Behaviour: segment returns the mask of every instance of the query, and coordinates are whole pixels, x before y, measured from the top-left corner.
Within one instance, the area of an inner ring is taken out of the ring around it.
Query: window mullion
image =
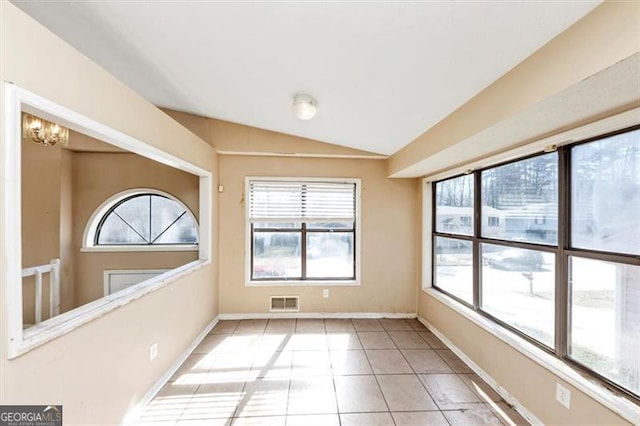
[[[306,268],[307,258],[307,226],[306,222],[302,222],[301,249],[301,275],[304,281],[307,277],[307,272]]]
[[[560,357],[565,357],[567,353],[568,339],[568,323],[569,319],[568,312],[568,258],[565,253],[565,249],[569,248],[570,228],[570,156],[568,155],[569,147],[563,147],[558,150],[558,235],[556,261],[555,294],[555,352]]]
[[[481,171],[474,171],[474,221],[473,244],[473,258],[472,262],[473,270],[473,306],[475,310],[480,309],[482,303],[481,296],[481,254],[478,239],[481,235],[482,225],[482,221],[481,206],[482,202],[481,197]]]
[[[307,276],[307,224],[304,220],[305,217],[307,217],[307,185],[303,184],[301,188],[301,211],[303,220],[302,224],[301,239],[301,276],[302,280],[306,280]]]

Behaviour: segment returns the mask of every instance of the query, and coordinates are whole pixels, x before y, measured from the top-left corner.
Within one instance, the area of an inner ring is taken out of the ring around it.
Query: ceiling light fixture
[[[315,117],[317,110],[317,102],[312,96],[305,94],[295,94],[292,107],[294,115],[301,120],[309,120]]]
[[[69,134],[68,129],[57,124],[23,112],[22,120],[23,124],[23,138],[46,146],[52,146],[58,144],[65,147],[68,143],[68,138]]]

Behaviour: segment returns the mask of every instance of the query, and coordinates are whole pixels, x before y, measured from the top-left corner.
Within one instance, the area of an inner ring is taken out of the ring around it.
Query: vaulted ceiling
[[[387,155],[392,154],[416,138],[597,6],[600,1],[369,2],[198,2],[182,1],[160,2],[87,2],[18,1],[14,3],[153,103],[168,108]],[[299,92],[312,94],[318,101],[317,118],[303,123],[291,114],[292,96]]]

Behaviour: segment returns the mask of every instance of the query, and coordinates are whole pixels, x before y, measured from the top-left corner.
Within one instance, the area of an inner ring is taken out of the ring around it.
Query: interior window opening
[[[21,150],[22,250],[22,323],[25,330],[55,317],[140,283],[198,259],[199,176],[169,166],[64,127],[37,115],[23,113]]]

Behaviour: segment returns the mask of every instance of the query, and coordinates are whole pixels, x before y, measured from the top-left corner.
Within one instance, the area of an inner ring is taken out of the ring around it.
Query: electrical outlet
[[[329,296],[329,289],[323,289],[323,298],[328,298]]]
[[[149,360],[151,361],[155,359],[157,357],[158,353],[158,343],[154,343],[150,346],[149,351]]]
[[[571,393],[569,389],[563,386],[559,383],[557,383],[556,392],[556,399],[557,401],[568,409],[570,408],[571,400]]]

